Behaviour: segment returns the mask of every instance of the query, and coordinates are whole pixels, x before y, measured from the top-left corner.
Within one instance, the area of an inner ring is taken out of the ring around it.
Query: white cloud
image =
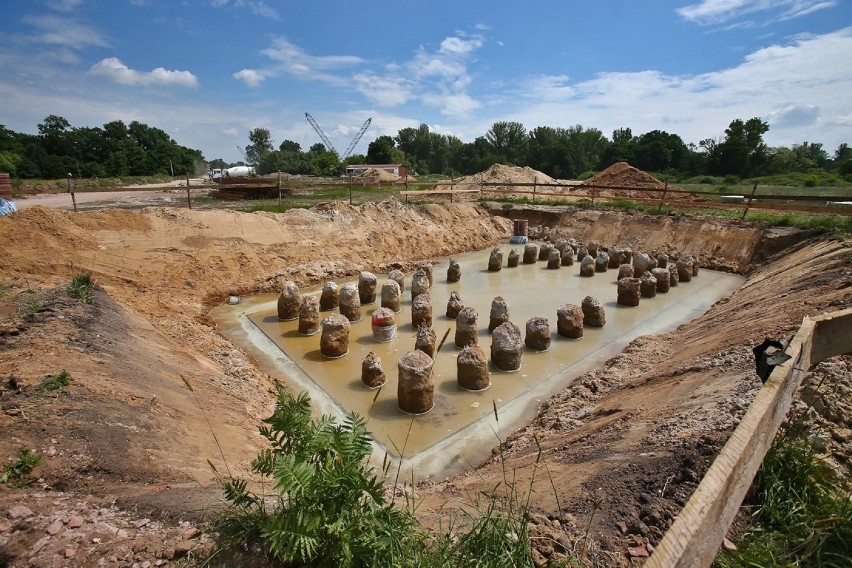
[[[89,70],[90,74],[104,77],[118,83],[129,85],[174,85],[188,87],[196,87],[198,83],[197,79],[190,71],[174,71],[159,67],[149,72],[144,72],[131,69],[114,56],[102,60],[92,66]]]
[[[448,54],[466,54],[474,51],[482,46],[484,42],[483,38],[479,37],[475,37],[470,39],[465,39],[455,36],[444,39],[440,45],[440,52]]]
[[[470,36],[461,33],[442,39],[437,50],[429,50],[423,47],[419,48],[409,61],[386,67],[384,75],[374,72],[356,75],[355,79],[358,90],[373,102],[384,107],[398,106],[416,100],[429,107],[437,108],[444,116],[461,117],[482,106],[467,92],[472,80],[468,70],[469,63],[474,53],[484,45],[485,39],[480,35]]]
[[[263,73],[252,69],[243,69],[231,75],[235,78],[244,82],[248,87],[258,87],[266,78]]]
[[[88,46],[107,47],[109,44],[100,31],[86,24],[70,18],[51,15],[43,15],[41,16],[23,16],[22,21],[35,27],[39,31],[31,37],[36,41],[53,45],[58,45],[79,50]]]
[[[773,14],[767,16],[770,21],[782,21],[804,16],[817,11],[837,6],[837,0],[701,0],[700,2],[676,9],[677,13],[686,20],[702,25],[715,25],[722,24],[747,15],[768,12]]]
[[[481,106],[481,104],[465,93],[458,93],[454,94],[450,93],[443,94],[427,93],[421,97],[425,105],[439,108],[442,115],[450,117],[463,118],[467,117],[470,113]]]
[[[503,100],[501,120],[517,120],[531,127],[538,125],[564,126],[580,122],[609,134],[614,128],[631,127],[636,134],[670,125],[669,130],[677,133],[688,142],[721,134],[734,118],[762,117],[771,124],[766,140],[773,145],[788,145],[804,139],[825,141],[828,145],[837,144],[850,137],[843,117],[848,116],[852,101],[852,28],[818,36],[798,36],[787,44],[778,44],[758,50],[746,56],[739,65],[714,72],[695,75],[670,75],[657,71],[629,73],[601,73],[591,80],[573,83],[563,76],[535,76],[523,83],[518,96],[521,104],[507,105]]]
[[[382,107],[389,107],[398,106],[407,103],[414,95],[411,82],[399,76],[393,75],[382,76],[372,73],[360,73],[353,77],[357,90],[371,101]]]
[[[227,128],[222,131],[222,133],[228,136],[238,136],[238,132],[236,128]]]
[[[295,66],[302,68],[331,69],[359,64],[363,62],[362,58],[350,55],[339,55],[317,56],[310,55],[301,48],[293,44],[282,36],[273,40],[271,47],[262,51],[263,54],[274,61],[284,64],[285,68],[291,68]]]
[[[770,112],[764,117],[772,128],[799,128],[812,126],[816,125],[820,114],[820,109],[812,105],[794,105],[786,106]]]
[[[47,6],[57,11],[65,13],[69,13],[73,11],[76,7],[84,2],[84,0],[47,0],[45,3]]]
[[[216,8],[223,8],[229,6],[235,9],[247,9],[257,16],[276,20],[280,20],[280,15],[277,10],[265,2],[260,0],[211,0],[211,5]]]
[[[333,73],[337,70],[358,65],[364,62],[360,57],[349,55],[336,55],[318,56],[309,54],[300,47],[290,42],[285,38],[280,37],[274,39],[269,47],[260,52],[274,63],[265,67],[239,71],[232,76],[243,81],[249,86],[253,87],[259,85],[261,81],[283,75],[289,75],[303,79],[320,81],[339,86],[346,86],[347,80],[343,77]]]

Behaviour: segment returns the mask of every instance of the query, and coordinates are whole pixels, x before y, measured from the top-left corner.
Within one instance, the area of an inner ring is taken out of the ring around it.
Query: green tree
[[[532,129],[529,133],[527,165],[552,177],[562,177],[566,175],[567,150],[568,142],[565,129],[543,126]]]
[[[754,117],[745,122],[741,119],[733,120],[725,132],[725,139],[721,142],[713,145],[708,157],[710,170],[716,175],[735,175],[744,178],[756,175],[768,160],[768,149],[763,140],[763,136],[769,129],[769,125],[760,118]]]
[[[528,137],[524,125],[518,122],[502,121],[494,123],[485,136],[486,139],[493,149],[494,154],[499,157],[499,161],[509,165],[521,165],[526,163],[528,147]]]
[[[368,145],[367,162],[373,164],[385,164],[402,163],[405,157],[404,153],[399,149],[395,147],[394,139],[389,136],[385,135],[377,138]]]
[[[297,152],[301,153],[302,152],[300,144],[294,141],[287,139],[282,142],[279,146],[279,151],[284,152]]]
[[[272,151],[274,147],[269,129],[263,128],[255,128],[248,133],[249,143],[245,148],[245,157],[250,164],[258,164],[263,156],[267,153]]]
[[[797,171],[805,172],[814,168],[827,169],[830,163],[829,155],[823,148],[822,143],[810,143],[806,141],[801,144],[794,144],[791,149],[797,155],[797,163],[796,167]]]
[[[309,159],[309,168],[311,174],[319,176],[334,176],[341,175],[342,171],[342,166],[338,154],[334,151],[326,150],[323,145],[323,151],[318,153],[311,153]]]
[[[65,118],[55,115],[49,115],[38,126],[39,135],[42,141],[42,146],[47,153],[60,156],[69,154],[69,147],[68,136],[71,125]]]
[[[578,124],[565,130],[567,156],[564,175],[568,177],[575,177],[582,173],[594,170],[600,162],[609,142],[600,130],[594,128],[586,129]]]
[[[643,170],[655,172],[662,172],[672,169],[679,169],[683,165],[688,149],[682,139],[677,135],[658,130],[656,130],[640,135],[633,146],[633,165]]]
[[[847,175],[852,174],[852,150],[847,143],[843,143],[838,146],[833,156],[832,165],[833,169],[842,175]]]
[[[611,142],[602,153],[601,161],[597,167],[602,170],[618,162],[627,162],[632,164],[634,160],[634,153],[637,140],[633,135],[631,128],[620,128],[613,131]]]

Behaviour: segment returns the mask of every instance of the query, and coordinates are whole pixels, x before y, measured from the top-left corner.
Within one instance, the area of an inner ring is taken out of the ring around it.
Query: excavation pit
[[[454,343],[456,321],[436,312],[433,324],[439,343],[448,329],[451,333],[436,354],[433,367],[434,405],[428,413],[413,417],[399,409],[397,398],[398,377],[394,369],[401,357],[415,348],[416,333],[410,322],[412,302],[405,293],[396,336],[387,343],[373,339],[370,317],[351,323],[348,354],[334,359],[321,356],[319,335],[299,335],[297,321],[280,321],[277,312],[277,294],[248,296],[238,306],[223,305],[212,312],[222,333],[248,350],[268,373],[285,380],[293,391],[307,390],[319,412],[339,415],[352,410],[367,418],[380,458],[386,453],[398,458],[404,447],[405,468],[412,467],[416,478],[453,473],[485,458],[496,443],[493,402],[500,416],[500,432],[510,432],[534,415],[538,403],[566,386],[579,375],[603,364],[639,335],[664,333],[704,313],[716,300],[729,295],[743,283],[743,277],[704,269],[691,281],[630,308],[617,305],[616,271],[599,274],[594,278],[581,278],[578,265],[563,270],[548,270],[546,261],[518,265],[517,269],[488,272],[489,249],[455,256],[465,277],[453,284],[437,275],[430,293],[433,302],[444,306],[453,290],[480,314],[477,323],[478,344],[486,351],[492,342],[485,317],[495,296],[503,296],[511,309],[511,322],[522,328],[531,317],[546,316],[553,331],[557,326],[557,309],[566,303],[579,305],[586,296],[595,296],[606,309],[607,324],[601,328],[586,327],[581,339],[569,339],[554,332],[549,350],[538,352],[525,347],[519,371],[503,372],[489,364],[490,387],[482,391],[467,390],[459,387],[457,358],[461,351]],[[381,358],[388,381],[378,393],[361,382],[363,360],[371,351]],[[322,285],[302,288],[302,294],[320,296]],[[358,280],[358,274],[337,282],[339,288]],[[437,266],[447,266],[448,258],[435,260]],[[388,277],[378,274],[379,282]]]

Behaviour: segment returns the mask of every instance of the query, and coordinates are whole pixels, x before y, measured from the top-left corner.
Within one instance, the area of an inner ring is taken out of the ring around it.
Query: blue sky
[[[434,131],[471,141],[500,120],[520,121],[529,129],[539,126],[599,128],[609,138],[615,128],[630,127],[636,135],[658,128],[679,135],[688,143],[721,136],[732,119],[759,116],[771,124],[765,140],[775,146],[820,141],[831,154],[840,143],[852,143],[852,0],[548,0],[512,1],[448,0],[386,2],[329,0],[4,0],[0,29],[0,124],[17,131],[36,133],[38,124],[50,113],[66,117],[74,127],[99,126],[112,120],[139,121],[165,130],[180,144],[202,150],[206,158],[236,161],[251,128],[268,127],[276,145],[288,138],[307,148],[320,140],[303,116],[308,111],[342,152],[369,116],[374,120],[355,153],[365,153],[370,140],[425,123]]]

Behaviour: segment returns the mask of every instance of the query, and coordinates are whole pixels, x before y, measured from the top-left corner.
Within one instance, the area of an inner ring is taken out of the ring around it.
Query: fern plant
[[[271,561],[289,565],[352,567],[409,564],[413,559],[411,551],[421,539],[416,523],[409,512],[396,508],[385,499],[383,486],[365,462],[372,449],[364,420],[351,412],[340,425],[328,415],[314,421],[310,414],[310,398],[305,392],[295,397],[281,388],[275,411],[259,430],[271,446],[259,454],[252,464],[252,470],[270,482],[276,493],[270,498],[250,492],[245,481],[230,479],[224,485],[225,498],[233,506],[220,524],[220,531],[231,544],[268,557]]]

